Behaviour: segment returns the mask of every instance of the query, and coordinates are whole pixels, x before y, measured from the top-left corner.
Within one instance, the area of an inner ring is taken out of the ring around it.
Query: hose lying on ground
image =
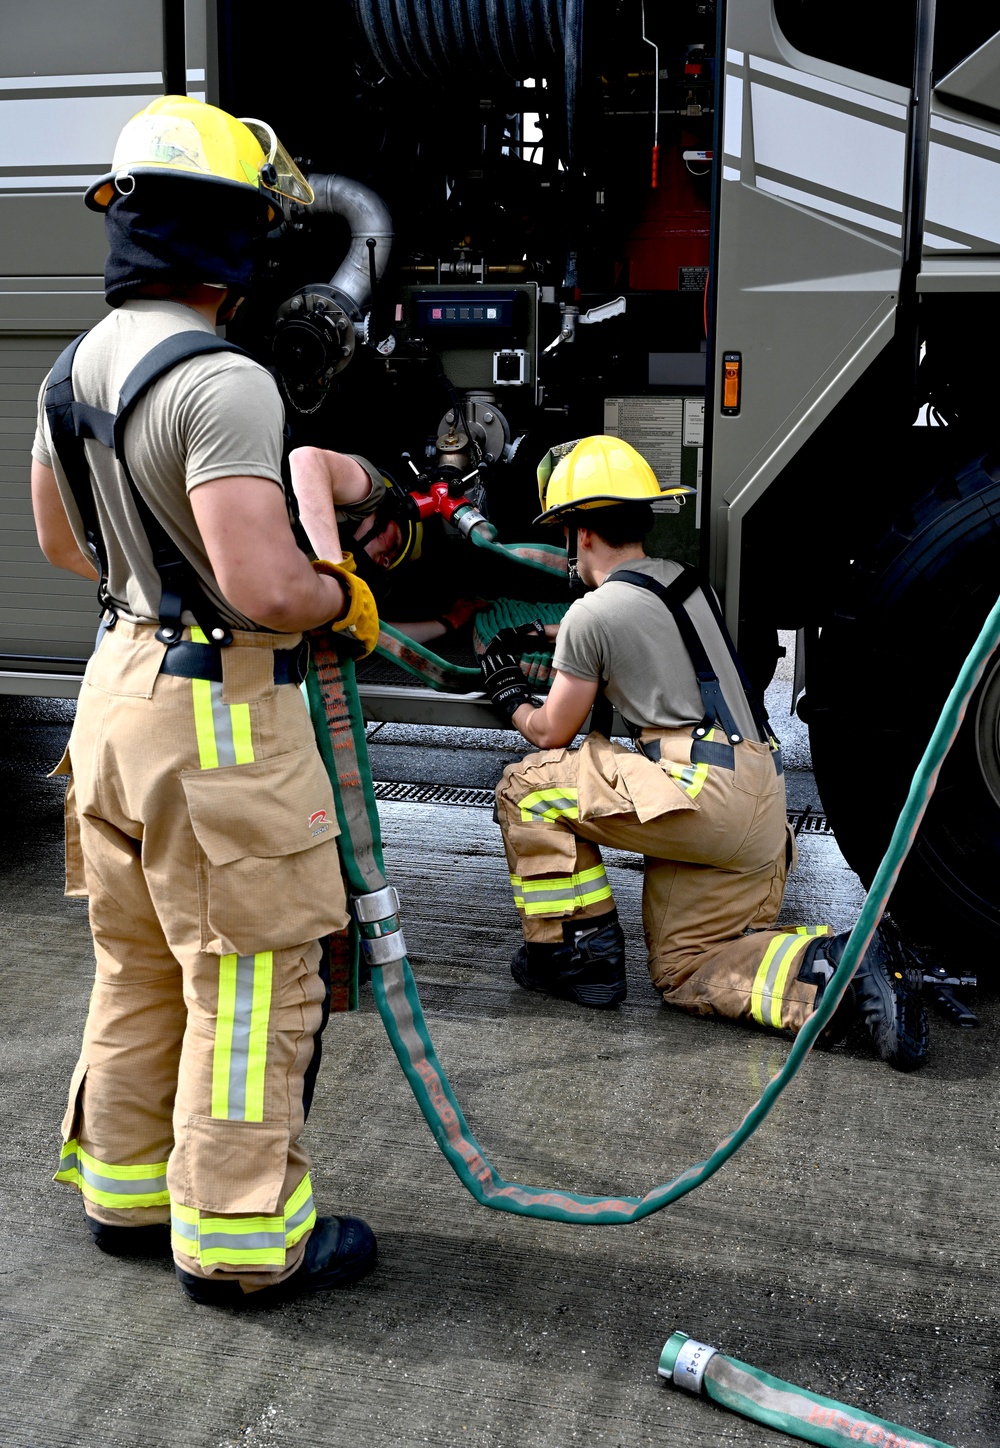
[[[693,1393],[703,1393],[717,1403],[748,1418],[825,1448],[841,1448],[844,1444],[860,1443],[882,1448],[950,1448],[947,1444],[793,1385],[722,1353],[677,1331],[664,1345],[658,1368],[659,1375]]]
[[[531,1187],[504,1180],[484,1154],[469,1127],[434,1050],[408,961],[395,905],[377,917],[365,905],[365,896],[378,897],[378,909],[393,892],[385,883],[379,825],[353,661],[339,657],[333,635],[315,635],[307,693],[320,749],[332,780],[337,804],[342,862],[362,934],[361,944],[371,969],[375,1001],[395,1053],[439,1147],[467,1190],[482,1204],[498,1210],[559,1221],[616,1224],[636,1221],[674,1202],[708,1180],[753,1134],[798,1072],[817,1037],[835,1012],[881,918],[901,867],[913,843],[945,759],[987,662],[1000,643],[1000,604],[998,600],[961,669],[913,779],[904,807],[861,913],[819,1007],[797,1034],[785,1063],[734,1131],[705,1159],[641,1196],[595,1197],[562,1190]]]

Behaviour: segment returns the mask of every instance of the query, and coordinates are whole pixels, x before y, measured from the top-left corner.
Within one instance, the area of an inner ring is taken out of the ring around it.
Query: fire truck
[[[458,594],[547,602],[565,596],[562,581],[472,548],[453,517],[477,513],[500,542],[541,545],[534,467],[550,445],[601,431],[623,436],[649,458],[663,487],[687,481],[698,493],[686,506],[663,497],[651,550],[700,564],[718,592],[754,685],[763,690],[777,665],[779,630],[797,631],[795,697],[810,730],[817,782],[845,857],[869,882],[941,702],[1000,587],[1000,473],[992,357],[1000,312],[1000,35],[987,10],[907,0],[826,9],[795,0],[289,0],[262,25],[234,0],[38,0],[6,17],[0,99],[2,515],[0,519],[0,692],[72,696],[95,640],[93,587],[47,567],[33,538],[26,472],[40,380],[65,342],[103,316],[103,229],[81,194],[108,166],[120,126],[158,93],[187,93],[272,124],[314,184],[312,207],[288,207],[268,239],[259,286],[229,333],[274,372],[285,398],[290,446],[313,444],[369,456],[406,491],[449,500],[424,526],[424,554],[395,581],[387,617],[432,617]],[[901,921],[950,945],[1000,941],[1000,658],[984,677],[893,903]],[[369,717],[426,723],[495,724],[479,690],[430,688],[380,659],[361,680]]]

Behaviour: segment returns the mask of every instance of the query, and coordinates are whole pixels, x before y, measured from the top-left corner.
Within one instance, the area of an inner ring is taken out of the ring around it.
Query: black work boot
[[[898,1071],[907,1072],[919,1068],[926,1058],[929,1036],[927,1018],[921,998],[909,985],[905,976],[909,962],[890,922],[885,921],[877,928],[836,1013],[816,1044],[830,1046],[843,1038],[854,1018],[860,1017],[874,1042],[877,1055]],[[827,985],[841,959],[849,937],[849,931],[836,936],[819,938],[808,948],[798,979],[817,983],[816,1003],[817,1008]]]
[[[624,1001],[627,995],[624,936],[618,921],[617,910],[598,917],[564,921],[562,943],[523,942],[511,961],[511,975],[521,987],[595,1008],[612,1008]]]
[[[200,1305],[239,1307],[277,1304],[306,1292],[337,1288],[351,1284],[373,1270],[377,1263],[377,1242],[369,1226],[359,1218],[318,1217],[307,1244],[302,1263],[294,1273],[280,1284],[246,1294],[238,1282],[195,1276],[175,1265],[176,1274],[186,1294]]]
[[[137,1226],[112,1225],[101,1223],[85,1213],[87,1224],[94,1242],[98,1248],[109,1255],[126,1258],[164,1258],[170,1256],[170,1227],[166,1224],[149,1224]]]

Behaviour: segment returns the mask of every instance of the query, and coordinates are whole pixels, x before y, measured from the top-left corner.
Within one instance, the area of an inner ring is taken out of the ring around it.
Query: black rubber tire
[[[868,565],[856,567],[848,603],[824,626],[811,664],[803,714],[809,725],[817,785],[840,848],[867,888],[884,854],[915,769],[952,684],[1000,590],[1000,454],[984,454],[936,485],[882,539]],[[893,895],[891,911],[906,933],[954,956],[974,941],[994,948],[977,959],[983,984],[1000,940],[1000,652],[992,657],[943,770],[925,820]],[[1000,982],[1000,958],[992,970],[994,982]]]

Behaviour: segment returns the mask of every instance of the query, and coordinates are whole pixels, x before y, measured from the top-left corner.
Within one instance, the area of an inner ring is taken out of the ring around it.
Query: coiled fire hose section
[[[738,1360],[725,1356],[709,1345],[695,1341],[682,1332],[675,1332],[664,1346],[658,1368],[659,1375],[695,1394],[703,1394],[722,1406],[789,1435],[828,1448],[841,1448],[845,1444],[867,1444],[882,1448],[950,1448],[947,1444],[793,1385]]]
[[[380,632],[376,653],[437,691],[481,693],[482,675],[480,668],[456,664],[411,638],[406,634],[380,619]],[[516,627],[539,619],[544,623],[558,623],[569,605],[548,603],[527,603],[520,600],[501,598],[490,602],[475,615],[474,648],[478,656],[501,628]],[[521,662],[529,683],[540,689],[548,686],[552,656],[552,645],[540,651],[522,653]]]
[[[356,25],[373,60],[386,76],[425,84],[444,85],[467,82],[469,75],[488,79],[503,76],[519,79],[544,75],[563,80],[565,140],[563,158],[572,169],[582,67],[584,0],[425,0],[352,0]]]
[[[468,1125],[435,1052],[406,955],[395,890],[385,882],[379,825],[366,746],[363,717],[351,659],[339,657],[331,634],[315,636],[307,695],[320,749],[333,784],[339,822],[341,856],[362,949],[371,970],[374,999],[396,1055],[438,1145],[464,1186],[480,1204],[499,1210],[549,1220],[607,1225],[635,1222],[673,1203],[708,1180],[753,1135],[800,1069],[815,1040],[834,1013],[874,933],[935,788],[941,766],[959,730],[969,702],[1000,639],[1000,603],[998,599],[960,671],[915,774],[891,840],[838,967],[817,1010],[799,1031],[781,1068],[733,1132],[705,1159],[641,1196],[599,1197],[505,1181],[487,1158]]]

